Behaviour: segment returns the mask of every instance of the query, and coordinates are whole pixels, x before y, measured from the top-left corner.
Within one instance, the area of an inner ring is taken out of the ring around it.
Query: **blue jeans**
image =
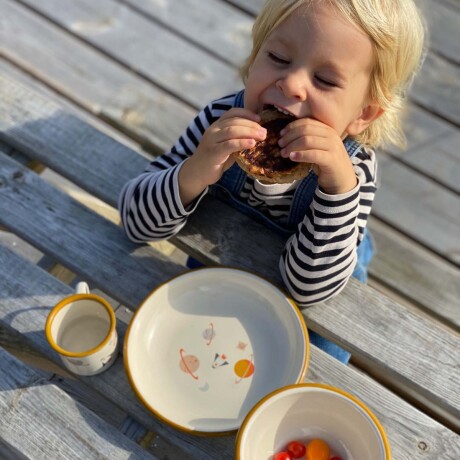
[[[372,237],[366,227],[363,240],[357,249],[358,259],[352,276],[359,281],[365,284],[367,283],[367,268],[372,258],[374,251],[374,245]],[[310,343],[316,346],[345,364],[349,362],[352,353],[350,353],[334,343],[326,339],[313,331],[309,331],[309,335]],[[186,264],[189,269],[202,267],[203,265],[195,259],[188,257]]]

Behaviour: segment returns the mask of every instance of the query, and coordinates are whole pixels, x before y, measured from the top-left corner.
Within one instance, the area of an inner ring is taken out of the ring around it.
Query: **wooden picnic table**
[[[59,366],[59,358],[46,341],[43,329],[48,312],[61,298],[73,292],[76,280],[84,280],[115,305],[121,341],[133,313],[147,294],[165,280],[187,271],[183,258],[189,254],[209,266],[223,265],[254,271],[282,288],[277,263],[284,241],[264,227],[208,195],[182,231],[167,244],[131,244],[120,227],[115,208],[122,184],[143,170],[151,158],[170,146],[199,109],[212,99],[241,87],[236,70],[250,49],[250,26],[263,0],[177,0],[140,2],[133,0],[0,0],[0,226],[0,346],[0,388],[0,458],[108,458],[233,459],[235,436],[199,437],[179,431],[158,420],[142,406],[128,383],[121,356],[109,370],[95,377],[70,378],[64,372],[32,367],[11,355],[21,350]],[[432,31],[429,54],[411,93],[410,113],[405,125],[409,143],[406,153],[391,148],[378,152],[382,179],[369,225],[376,240],[378,252],[371,266],[369,287],[352,280],[339,296],[303,311],[307,326],[352,352],[352,365],[345,366],[313,346],[306,380],[338,386],[365,402],[378,417],[387,433],[395,460],[460,459],[460,243],[459,157],[460,91],[460,4],[455,0],[426,0],[421,3]]]

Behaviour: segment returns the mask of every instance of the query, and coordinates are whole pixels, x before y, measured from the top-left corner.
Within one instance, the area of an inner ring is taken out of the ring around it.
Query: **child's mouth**
[[[296,118],[293,114],[282,108],[272,104],[265,104],[263,107],[264,112],[265,110],[276,111],[284,115],[291,117]]]

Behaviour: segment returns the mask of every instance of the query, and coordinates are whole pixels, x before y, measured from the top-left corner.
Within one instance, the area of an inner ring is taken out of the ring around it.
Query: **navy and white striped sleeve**
[[[344,288],[354,269],[357,258],[356,249],[363,237],[363,233],[370,213],[377,186],[377,165],[374,150],[363,149],[352,160],[358,183],[356,187],[348,193],[339,195],[327,195],[317,188],[314,198],[298,230],[287,242],[280,260],[280,269],[284,282],[290,293],[300,307],[306,307],[326,300],[336,295]]]
[[[198,114],[175,144],[171,150],[153,161],[143,173],[129,181],[123,188],[120,194],[118,205],[122,224],[128,237],[135,242],[155,241],[169,238],[179,232],[186,222],[187,218],[195,209],[202,197],[206,194],[206,190],[191,204],[185,209],[182,204],[179,192],[178,174],[183,162],[193,154],[199,144],[206,129],[224,113],[234,106],[235,95],[230,95],[212,102]]]

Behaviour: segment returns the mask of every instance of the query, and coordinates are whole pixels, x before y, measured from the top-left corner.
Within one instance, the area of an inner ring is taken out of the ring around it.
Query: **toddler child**
[[[119,206],[123,225],[129,238],[137,242],[166,239],[179,232],[207,192],[217,194],[245,212],[262,221],[286,237],[286,243],[278,265],[286,287],[301,309],[326,300],[342,291],[351,275],[365,283],[367,266],[372,255],[372,244],[366,226],[377,185],[377,162],[374,149],[386,142],[401,145],[404,139],[399,122],[408,87],[420,65],[423,51],[424,29],[420,15],[412,0],[267,0],[253,27],[253,49],[241,71],[244,90],[210,102],[196,117],[170,151],[154,160],[144,172],[127,183],[120,194]],[[261,110],[272,108],[296,117],[283,131],[279,142],[281,154],[295,162],[313,163],[312,171],[303,179],[289,184],[267,184],[247,176],[234,161],[232,153],[252,146],[267,135],[259,123]],[[311,341],[345,363],[350,358],[348,352],[312,333]]]

